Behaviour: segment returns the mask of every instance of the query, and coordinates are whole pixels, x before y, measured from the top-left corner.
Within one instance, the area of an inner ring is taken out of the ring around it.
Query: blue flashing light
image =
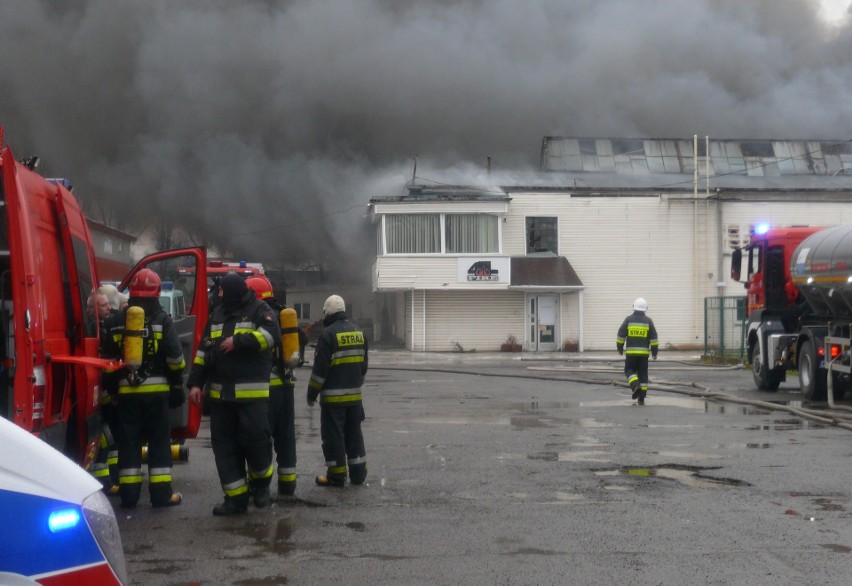
[[[171,281],[163,281],[161,284],[161,290],[168,291],[173,290],[174,288],[174,283]]]
[[[49,517],[48,524],[51,532],[55,533],[76,527],[80,523],[81,519],[80,512],[76,509],[62,509],[57,511],[52,512]]]
[[[755,224],[754,233],[758,235],[763,235],[767,233],[769,231],[770,227],[769,223],[760,223],[756,225]]]
[[[247,264],[245,260],[241,260],[239,264],[240,268],[244,268],[247,267]]]

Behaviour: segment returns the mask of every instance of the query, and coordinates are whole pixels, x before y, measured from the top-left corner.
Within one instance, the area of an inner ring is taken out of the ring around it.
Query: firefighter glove
[[[185,401],[185,396],[183,386],[178,384],[179,385],[174,384],[170,386],[169,395],[169,407],[174,408],[179,407],[183,405]]]

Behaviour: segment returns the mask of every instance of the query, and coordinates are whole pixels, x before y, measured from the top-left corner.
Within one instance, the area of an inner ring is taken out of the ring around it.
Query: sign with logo
[[[458,259],[458,280],[462,283],[510,283],[510,258],[487,258],[467,257]]]

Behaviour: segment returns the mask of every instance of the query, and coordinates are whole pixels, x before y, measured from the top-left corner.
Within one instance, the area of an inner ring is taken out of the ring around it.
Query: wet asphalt
[[[852,575],[851,431],[813,423],[785,412],[707,400],[685,394],[655,390],[655,384],[696,385],[735,396],[794,405],[804,404],[792,381],[775,393],[754,392],[748,369],[701,364],[697,352],[664,353],[651,366],[651,387],[645,407],[637,406],[624,386],[620,359],[614,352],[550,355],[483,353],[414,353],[398,350],[373,350],[364,394],[367,417],[363,427],[368,454],[368,483],[339,489],[315,487],[312,477],[323,472],[318,408],[307,408],[304,397],[310,364],[297,370],[296,415],[299,482],[296,497],[276,498],[271,507],[228,518],[213,517],[211,508],[221,499],[206,418],[198,438],[187,442],[190,461],[174,464],[173,477],[186,502],[174,509],[117,509],[132,584],[559,584],[848,584]]]

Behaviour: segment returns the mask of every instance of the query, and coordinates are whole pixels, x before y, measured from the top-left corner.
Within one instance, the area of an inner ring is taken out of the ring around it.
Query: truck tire
[[[824,400],[826,397],[827,379],[825,370],[817,368],[818,361],[815,347],[812,340],[806,340],[802,345],[799,358],[798,371],[799,369],[799,385],[804,397],[808,400]]]
[[[752,348],[751,359],[753,375],[755,385],[758,390],[773,392],[777,390],[783,378],[784,372],[780,373],[773,371],[769,371],[766,366],[762,363],[760,350],[760,346],[756,343]]]

